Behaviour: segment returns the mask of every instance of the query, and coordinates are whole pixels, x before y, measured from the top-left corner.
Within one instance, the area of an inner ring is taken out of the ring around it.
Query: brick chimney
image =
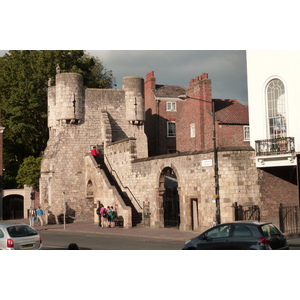
[[[152,109],[153,113],[155,111],[156,103],[156,99],[155,99],[153,91],[156,87],[156,79],[154,76],[154,71],[150,71],[146,76],[146,80],[144,82],[144,86],[145,104],[145,109]]]
[[[154,89],[155,89],[156,83],[156,78],[154,76],[154,71],[149,72],[146,76],[145,85],[145,91],[146,89],[146,88],[151,90]]]
[[[211,81],[208,77],[208,73],[202,73],[202,75],[196,77],[190,81],[189,86],[187,89],[187,94],[188,96],[207,101],[212,101],[212,94]]]

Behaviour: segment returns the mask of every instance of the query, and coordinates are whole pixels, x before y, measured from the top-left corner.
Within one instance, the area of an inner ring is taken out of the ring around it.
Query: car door
[[[200,243],[198,243],[197,248],[197,249],[206,250],[226,250],[230,249],[231,237],[231,231],[232,225],[228,224],[224,225],[220,225],[213,228],[207,231],[203,236]]]
[[[241,250],[256,249],[258,244],[258,239],[254,237],[251,231],[247,226],[241,224],[237,224],[233,226],[232,238],[231,243],[231,249],[234,250]]]

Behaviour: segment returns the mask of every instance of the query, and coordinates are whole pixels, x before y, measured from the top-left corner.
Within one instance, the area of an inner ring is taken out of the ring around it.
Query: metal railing
[[[259,156],[276,155],[294,153],[295,151],[295,147],[294,138],[292,137],[279,137],[281,138],[277,138],[262,140],[255,141],[255,144],[256,156]]]
[[[299,206],[295,205],[291,205],[285,206],[282,204],[280,204],[279,212],[280,230],[285,233],[298,233],[299,231]]]
[[[260,210],[259,206],[255,205],[247,206],[238,205],[237,201],[234,205],[235,215],[235,221],[250,220],[256,221],[260,221]]]
[[[123,184],[117,173],[112,167],[109,161],[107,156],[104,154],[106,161],[109,166],[109,171],[120,187],[122,187],[123,190],[127,190],[131,196],[131,197],[129,198],[134,199],[138,206],[141,210],[142,211],[143,209],[139,202],[136,198],[132,192],[129,187],[123,185]]]

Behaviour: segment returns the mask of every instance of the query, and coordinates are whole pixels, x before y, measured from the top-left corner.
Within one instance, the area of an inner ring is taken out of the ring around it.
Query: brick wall
[[[149,156],[152,156],[157,154],[157,132],[158,128],[157,103],[155,99],[155,97],[153,93],[153,89],[155,89],[156,83],[156,79],[154,76],[154,72],[149,72],[151,73],[147,74],[146,79],[144,84],[145,88],[145,120],[146,118],[145,127],[145,132],[147,136],[148,140],[148,148]]]
[[[243,136],[244,138],[244,125],[229,125],[224,124],[217,126],[217,146],[220,147],[242,146],[250,146],[250,141],[244,141]]]
[[[263,209],[262,212],[262,221],[270,221],[274,223],[279,226],[279,206],[281,202],[285,205],[299,205],[296,169],[295,167],[281,167],[279,168],[267,168],[259,170],[259,182],[262,204]]]

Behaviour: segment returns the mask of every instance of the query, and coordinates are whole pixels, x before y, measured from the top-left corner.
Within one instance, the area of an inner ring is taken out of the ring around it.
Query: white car
[[[37,250],[42,248],[42,241],[41,237],[37,231],[28,225],[24,223],[16,222],[4,222],[0,224],[0,250]]]

